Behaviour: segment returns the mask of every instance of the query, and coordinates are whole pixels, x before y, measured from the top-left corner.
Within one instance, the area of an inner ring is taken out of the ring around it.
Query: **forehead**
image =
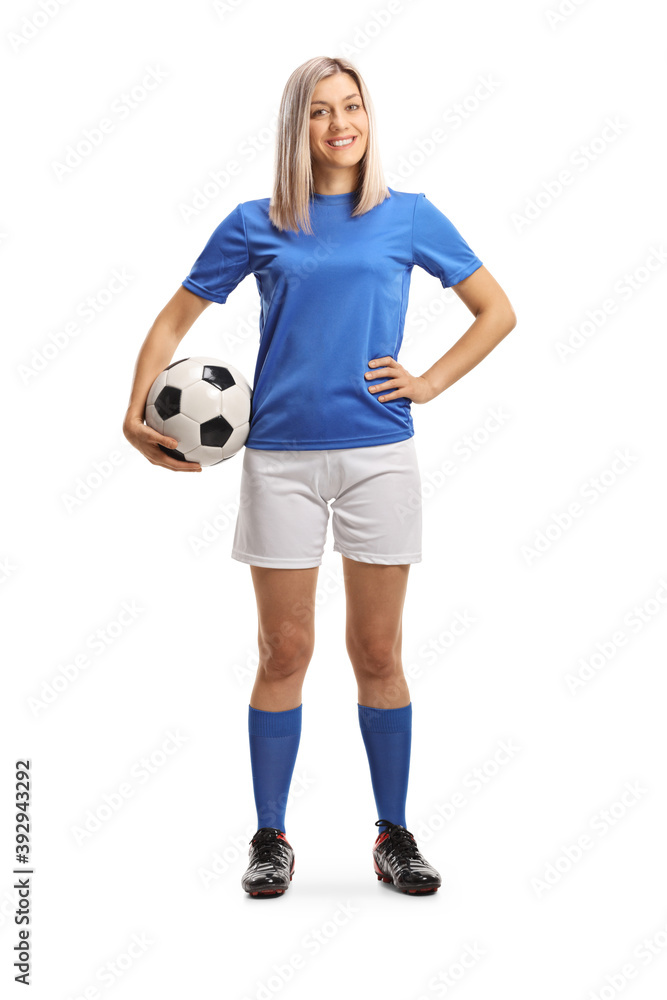
[[[312,99],[315,100],[344,99],[350,95],[354,94],[358,94],[359,90],[354,79],[348,73],[337,73],[318,82],[313,92]]]

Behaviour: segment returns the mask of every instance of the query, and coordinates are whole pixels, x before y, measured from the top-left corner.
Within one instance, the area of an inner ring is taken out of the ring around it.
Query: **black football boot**
[[[405,893],[414,894],[435,893],[442,883],[441,876],[425,859],[419,851],[413,834],[403,826],[383,819],[376,821],[375,826],[385,825],[387,829],[379,833],[373,846],[374,869],[379,880],[393,884]]]
[[[250,861],[247,869],[242,878],[242,888],[253,897],[270,897],[282,895],[289,887],[294,870],[294,852],[284,833],[276,828],[264,827],[258,829],[250,841],[251,846],[249,850]]]

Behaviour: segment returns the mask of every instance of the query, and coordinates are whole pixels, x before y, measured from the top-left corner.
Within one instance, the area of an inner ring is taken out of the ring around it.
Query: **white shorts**
[[[321,565],[326,539],[331,504],[334,542],[333,549],[356,561],[390,565],[421,562],[422,522],[421,479],[413,436],[398,442],[364,447],[323,450],[270,450],[245,448],[240,488],[240,501],[231,556],[238,561],[265,567],[284,568],[309,568]]]

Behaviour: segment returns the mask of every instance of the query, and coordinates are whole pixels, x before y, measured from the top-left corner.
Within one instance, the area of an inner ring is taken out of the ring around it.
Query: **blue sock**
[[[391,709],[380,709],[358,704],[359,723],[369,762],[373,790],[379,819],[386,819],[393,823],[406,826],[405,810],[408,784],[411,744],[412,706],[411,701],[407,706]],[[385,825],[378,827],[378,832],[384,832]]]
[[[273,827],[285,832],[285,810],[300,739],[302,724],[302,705],[290,710],[273,712],[256,709],[249,705],[248,723],[251,764],[255,802],[257,811],[258,827]]]

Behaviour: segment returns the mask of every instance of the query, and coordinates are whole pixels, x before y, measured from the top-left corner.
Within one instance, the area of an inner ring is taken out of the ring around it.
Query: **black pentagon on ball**
[[[200,426],[200,436],[201,444],[206,446],[223,448],[233,431],[233,427],[227,422],[225,418],[220,415],[212,419],[204,422]]]
[[[178,460],[183,462],[187,462],[188,460],[182,453],[175,449],[171,449],[159,443],[159,448],[168,455]]]
[[[181,389],[167,385],[159,393],[154,404],[158,413],[163,420],[167,420],[170,417],[177,415],[180,411]]]
[[[207,382],[219,388],[221,391],[236,384],[234,378],[227,368],[220,366],[215,366],[203,365],[203,371],[202,380]]]

